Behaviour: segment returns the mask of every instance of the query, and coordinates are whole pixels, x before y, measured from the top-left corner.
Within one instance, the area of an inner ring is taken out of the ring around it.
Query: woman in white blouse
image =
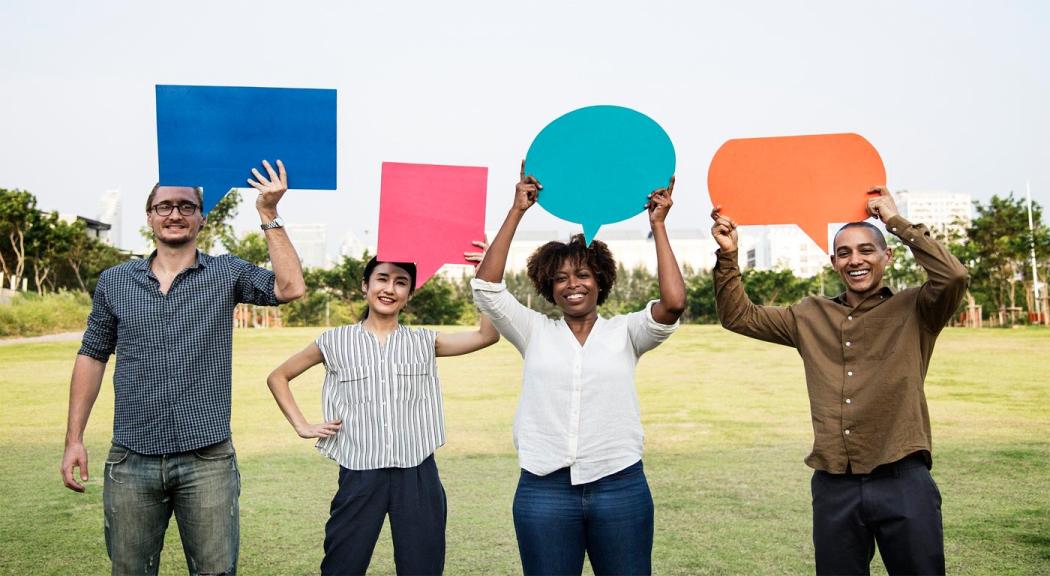
[[[522,392],[514,426],[514,438],[522,470],[513,505],[514,522],[524,574],[581,574],[585,552],[596,574],[650,574],[653,536],[653,502],[641,464],[643,436],[633,373],[639,357],[666,339],[675,330],[686,303],[684,282],[669,243],[664,222],[672,203],[673,177],[668,187],[651,193],[646,207],[657,252],[660,298],[639,311],[606,319],[597,313],[615,281],[616,265],[605,244],[596,240],[588,247],[580,234],[567,243],[550,242],[533,253],[528,262],[528,274],[538,292],[561,310],[563,317],[555,321],[522,305],[507,291],[502,279],[511,240],[524,213],[535,203],[542,187],[538,181],[524,173],[524,163],[513,205],[472,282],[475,302],[524,357]]]

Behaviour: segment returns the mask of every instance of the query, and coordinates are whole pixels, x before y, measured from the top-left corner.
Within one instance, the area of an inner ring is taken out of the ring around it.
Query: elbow
[[[286,382],[286,379],[283,379],[279,373],[279,371],[275,369],[273,372],[271,372],[267,378],[267,385],[269,389],[273,392],[280,384],[282,380]]]
[[[497,343],[501,337],[498,331],[494,331],[490,334],[484,335],[484,346],[487,347]]]
[[[283,303],[290,302],[302,298],[306,292],[306,288],[304,283],[295,283],[282,287],[278,299]]]

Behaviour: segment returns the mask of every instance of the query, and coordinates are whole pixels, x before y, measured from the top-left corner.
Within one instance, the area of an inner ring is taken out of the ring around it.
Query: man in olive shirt
[[[813,451],[805,460],[812,469],[813,531],[817,574],[867,574],[876,542],[889,573],[943,574],[945,569],[939,492],[928,471],[932,464],[930,422],[923,386],[936,338],[954,314],[966,290],[969,275],[959,261],[931,237],[926,227],[901,218],[887,188],[874,187],[866,209],[909,247],[929,278],[922,286],[895,293],[881,282],[892,255],[880,230],[867,222],[848,223],[836,233],[831,263],[844,282],[847,292],[834,298],[808,297],[789,307],[757,306],[745,294],[737,263],[737,225],[716,206],[712,234],[719,245],[714,277],[718,314],[723,327],[753,338],[797,348],[804,364],[815,437]]]

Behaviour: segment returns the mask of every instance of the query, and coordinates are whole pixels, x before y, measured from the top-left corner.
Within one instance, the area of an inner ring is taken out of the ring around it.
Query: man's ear
[[[886,254],[886,263],[888,264],[893,261],[892,260],[893,254],[893,249],[889,247],[888,246],[885,252]]]

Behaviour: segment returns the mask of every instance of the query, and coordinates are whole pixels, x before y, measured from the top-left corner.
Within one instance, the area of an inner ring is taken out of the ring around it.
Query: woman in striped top
[[[397,322],[413,291],[416,279],[416,267],[411,263],[380,262],[373,258],[364,269],[362,288],[369,304],[363,321],[325,331],[317,340],[273,370],[267,384],[288,421],[302,438],[319,438],[317,449],[340,464],[339,481],[326,528],[321,574],[365,574],[386,514],[390,515],[396,569],[399,574],[439,574],[444,569],[446,502],[432,453],[445,442],[442,401],[435,357],[466,354],[494,344],[500,337],[491,323],[483,318],[477,331],[446,334],[403,326]],[[290,391],[289,382],[317,363],[323,363],[327,370],[322,392],[323,423],[311,424],[303,415]],[[479,262],[484,252],[465,254],[468,260]]]

